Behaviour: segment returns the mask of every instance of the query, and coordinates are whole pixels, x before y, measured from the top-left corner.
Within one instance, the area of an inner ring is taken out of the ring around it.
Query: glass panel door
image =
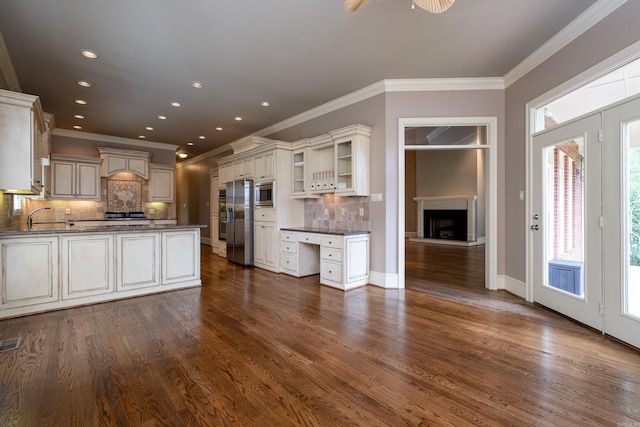
[[[602,282],[601,253],[602,235],[600,226],[601,210],[601,157],[598,139],[601,117],[597,114],[535,135],[532,148],[532,179],[533,184],[531,229],[533,294],[534,301],[595,328],[602,329],[602,316],[600,312],[600,304],[602,300]]]

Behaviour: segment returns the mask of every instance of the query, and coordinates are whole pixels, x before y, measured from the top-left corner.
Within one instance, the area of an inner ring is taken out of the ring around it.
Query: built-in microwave
[[[275,182],[260,182],[255,184],[255,198],[254,202],[256,208],[265,207],[274,207],[275,191]]]

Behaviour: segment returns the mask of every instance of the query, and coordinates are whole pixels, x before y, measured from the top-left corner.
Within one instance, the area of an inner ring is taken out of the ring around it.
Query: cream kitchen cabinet
[[[253,157],[241,159],[232,162],[232,172],[233,180],[248,179],[253,178]]]
[[[51,192],[50,197],[53,199],[68,199],[101,200],[101,188],[100,169],[102,160],[98,158],[91,158],[72,156],[52,155],[50,168],[51,174]]]
[[[113,257],[114,237],[110,234],[100,234],[86,235],[78,234],[78,235],[61,236],[61,267],[62,289],[62,300],[68,300],[114,292],[114,283],[115,269]]]
[[[48,144],[45,122],[39,98],[35,96],[0,89],[0,142],[0,190],[18,191],[23,193],[40,194],[43,186],[42,170],[42,162],[38,155],[43,155],[47,151],[42,145]]]
[[[253,162],[253,176],[256,181],[267,180],[271,180],[274,178],[275,162],[275,151],[270,151],[254,157]]]
[[[149,168],[149,201],[154,202],[168,202],[173,203],[175,200],[175,168],[171,166],[151,164]]]
[[[278,272],[278,242],[275,222],[256,221],[254,224],[254,266],[266,269],[271,271]]]
[[[369,196],[370,192],[369,186],[370,178],[370,151],[369,147],[370,141],[371,129],[362,125],[354,125],[329,132],[335,143],[335,169],[336,183],[335,194],[342,196]]]
[[[233,169],[232,164],[222,164],[224,165],[219,165],[218,170],[218,176],[219,174],[218,183],[218,188],[225,188],[227,182],[233,181]]]
[[[167,231],[162,233],[161,238],[161,246],[162,268],[161,275],[162,285],[171,285],[177,283],[193,281],[199,281],[200,277],[200,229],[186,229],[188,230]]]
[[[16,308],[37,306],[37,305],[55,302],[59,300],[59,238],[55,236],[33,238],[24,236],[0,240],[0,288],[1,292],[0,315],[4,311]]]
[[[116,261],[117,265],[116,282],[116,287],[119,292],[127,290],[146,288],[160,285],[161,275],[160,255],[161,253],[161,239],[159,233],[125,233],[117,235],[117,244]]]

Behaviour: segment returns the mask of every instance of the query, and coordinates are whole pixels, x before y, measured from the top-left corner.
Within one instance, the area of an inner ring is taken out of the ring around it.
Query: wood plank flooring
[[[447,277],[431,280],[439,272],[425,273],[408,262],[407,269],[414,290],[386,290],[370,286],[346,292],[317,285],[318,276],[299,279],[258,269],[245,269],[209,253],[209,247],[202,246],[202,287],[0,321],[0,339],[20,336],[24,339],[19,349],[0,353],[0,426],[423,426],[640,426],[640,352],[504,292],[490,292],[468,283],[447,284]]]

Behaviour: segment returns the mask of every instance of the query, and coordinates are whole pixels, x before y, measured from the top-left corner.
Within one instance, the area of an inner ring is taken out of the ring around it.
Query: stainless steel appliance
[[[241,180],[227,183],[226,194],[227,226],[226,234],[227,252],[227,259],[232,262],[246,266],[253,266],[253,212],[254,204],[253,195],[254,189],[253,180]]]
[[[255,184],[255,207],[259,208],[262,207],[274,207],[275,190],[275,186],[273,181],[270,182],[261,182]]]
[[[226,189],[222,189],[218,191],[218,213],[219,241],[226,241],[227,223],[226,197]]]

